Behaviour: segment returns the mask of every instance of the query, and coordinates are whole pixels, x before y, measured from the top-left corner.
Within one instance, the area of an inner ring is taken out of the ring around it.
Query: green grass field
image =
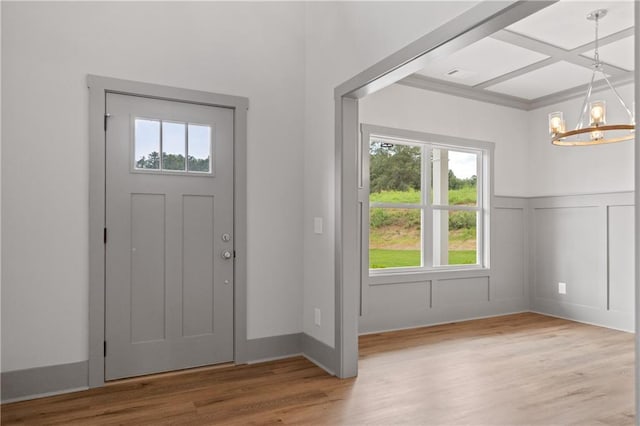
[[[420,213],[419,209],[372,208],[370,212],[369,249],[369,263],[371,269],[380,269],[394,267],[411,267],[420,266]],[[476,237],[476,216],[475,212],[455,211],[449,213],[449,241],[451,250],[449,252],[449,265],[476,264],[476,250],[470,249],[475,247]],[[420,204],[420,191],[409,190],[407,191],[385,191],[370,194],[370,202]],[[449,205],[475,205],[477,198],[476,187],[465,187],[448,191]]]
[[[384,191],[370,194],[370,202],[391,203],[397,203],[420,204],[420,191],[412,190],[406,191]],[[464,187],[462,188],[448,191],[449,205],[475,205],[477,200],[477,192],[475,187]]]
[[[401,250],[379,249],[369,249],[369,258],[370,268],[375,269],[379,269],[393,267],[405,267],[420,266],[420,250]],[[449,253],[449,265],[476,264],[476,250],[451,250]]]

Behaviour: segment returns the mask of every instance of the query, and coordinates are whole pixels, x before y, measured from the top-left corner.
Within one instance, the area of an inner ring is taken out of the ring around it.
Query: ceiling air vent
[[[445,73],[446,77],[458,79],[465,79],[470,77],[476,74],[476,72],[459,68],[454,68]]]

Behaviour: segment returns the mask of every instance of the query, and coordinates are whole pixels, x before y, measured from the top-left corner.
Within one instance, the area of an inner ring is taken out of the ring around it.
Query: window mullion
[[[484,152],[477,153],[477,160],[476,191],[477,205],[479,213],[477,213],[476,232],[476,261],[480,266],[485,266],[485,247],[487,247],[485,240],[486,236],[484,227],[485,221],[485,199],[484,176]]]
[[[163,153],[164,149],[163,144],[164,120],[160,120],[160,143],[159,164],[159,170],[164,170],[163,159]]]
[[[463,211],[481,211],[482,209],[479,204],[475,206],[457,205],[432,205],[432,208],[435,210],[450,211],[454,210]]]
[[[189,123],[185,123],[185,143],[184,141],[185,147],[184,146],[185,156],[185,161],[184,170],[189,173],[189,167],[188,163],[189,155]]]
[[[420,209],[424,206],[421,204],[397,203],[396,203],[371,202],[370,205],[371,208],[392,208],[413,209]]]
[[[429,269],[433,268],[433,231],[433,210],[430,202],[431,190],[431,163],[430,159],[432,154],[432,146],[425,144],[422,150],[422,182],[424,186],[422,193],[422,203],[424,207],[422,217],[422,245],[423,267]]]

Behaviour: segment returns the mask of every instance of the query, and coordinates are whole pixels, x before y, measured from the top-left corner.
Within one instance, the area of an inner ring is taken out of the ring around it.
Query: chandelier
[[[603,69],[603,64],[600,59],[599,52],[598,28],[599,20],[605,17],[607,13],[607,9],[598,9],[587,15],[587,19],[595,22],[595,46],[593,72],[582,107],[578,122],[574,130],[565,131],[565,122],[562,111],[549,114],[549,130],[552,144],[563,146],[583,146],[614,143],[634,139],[635,123],[634,113],[628,108],[619,94],[609,80]],[[604,100],[591,100],[594,82],[598,73],[601,75],[629,117],[628,124],[606,124],[606,104]],[[635,109],[635,102],[632,108]]]

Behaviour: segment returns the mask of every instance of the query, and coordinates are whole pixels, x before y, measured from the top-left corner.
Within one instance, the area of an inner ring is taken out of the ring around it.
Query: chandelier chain
[[[599,13],[595,13],[595,48],[594,55],[595,67],[597,68],[601,67],[601,64],[599,54]]]

